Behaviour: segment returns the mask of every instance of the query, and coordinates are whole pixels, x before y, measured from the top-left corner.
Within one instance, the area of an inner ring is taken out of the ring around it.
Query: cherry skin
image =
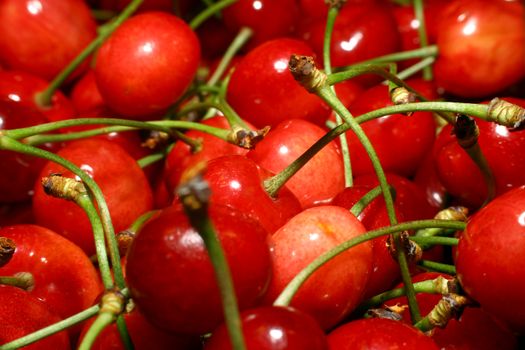
[[[417,170],[413,180],[416,185],[424,191],[428,203],[436,210],[440,210],[444,208],[447,198],[446,190],[439,178],[432,155],[432,150],[425,157]]]
[[[50,311],[46,304],[22,289],[15,287],[4,285],[0,285],[0,343],[3,344],[34,332],[40,329],[60,321],[60,318]],[[66,331],[61,332],[45,338],[24,348],[30,350],[47,350],[51,349],[60,350],[67,350],[71,349]]]
[[[180,205],[166,208],[159,216],[149,221],[138,233],[128,251],[126,267],[126,275],[133,299],[149,321],[161,329],[179,333],[200,334],[212,331],[222,321],[223,315],[221,300],[212,265],[201,237],[191,226]],[[266,290],[271,274],[269,249],[266,240],[268,233],[256,222],[239,211],[224,206],[211,204],[209,208],[209,214],[228,261],[240,309],[255,306]],[[155,265],[155,271],[150,269]]]
[[[75,84],[70,95],[70,99],[76,111],[81,114],[86,113],[92,113],[95,111],[106,112],[108,109],[100,93],[96,84],[94,71],[90,68]]]
[[[320,206],[307,209],[292,218],[269,239],[273,261],[273,278],[271,282],[266,300],[272,302],[295,276],[317,257],[340,244],[365,233],[365,227],[346,209],[335,206]],[[291,305],[314,316],[324,329],[332,327],[355,308],[362,299],[365,286],[371,272],[372,262],[372,246],[371,242],[365,242],[350,249],[329,261],[313,274],[302,286],[292,300]]]
[[[525,272],[525,267],[517,262],[522,261],[525,257],[525,237],[524,233],[525,219],[525,187],[523,186],[511,190],[493,200],[471,217],[465,230],[460,237],[457,249],[456,267],[459,280],[465,292],[480,304],[482,308],[514,329],[521,332],[525,331],[525,302],[522,296],[525,281],[522,277]]]
[[[402,349],[437,350],[440,348],[431,339],[415,328],[401,322],[379,318],[370,318],[357,320],[343,325],[332,331],[328,336],[329,349],[336,350],[369,349],[379,350]]]
[[[438,86],[453,94],[463,97],[484,97],[496,93],[525,77],[525,47],[523,43],[525,39],[524,7],[522,3],[498,1],[489,2],[480,0],[459,1],[455,0],[443,10],[438,28],[437,44],[439,48],[439,55],[434,65],[435,80]]]
[[[268,41],[252,50],[238,63],[229,83],[227,91],[227,100],[242,118],[257,127],[274,126],[287,119],[304,119],[321,125],[328,116],[330,111],[320,98],[308,92],[294,80],[288,69],[288,62],[291,55],[296,54],[311,56],[315,53],[305,42],[293,39],[282,38]]]
[[[103,193],[111,214],[112,222],[116,232],[126,229],[141,214],[152,209],[152,191],[143,172],[132,157],[119,146],[108,141],[99,139],[88,139],[71,142],[56,154],[77,165],[97,182]],[[69,239],[78,245],[89,255],[95,254],[95,249],[91,225],[84,211],[74,203],[49,196],[44,191],[38,180],[35,186],[35,194],[33,198],[33,207],[37,223],[51,229]],[[61,174],[66,177],[75,177],[71,172],[52,162],[48,162],[40,173],[41,177],[48,176],[52,174]]]
[[[17,225],[0,228],[0,236],[12,239],[16,244],[16,250],[10,262],[0,269],[0,274],[7,276],[22,272],[30,272],[34,279],[34,285],[30,291],[32,295],[45,302],[51,310],[63,319],[73,315],[93,305],[95,300],[102,291],[102,286],[96,270],[88,256],[76,245],[54,232],[43,227],[32,225]],[[81,329],[77,327],[70,330],[70,335],[76,333]]]
[[[65,0],[61,1],[45,0],[5,0],[0,3],[0,60],[9,68],[28,72],[48,80],[52,79],[84,49],[96,36],[96,23],[84,1],[78,0]],[[86,61],[77,72],[88,66]]]
[[[137,12],[156,11],[164,11],[169,13],[174,11],[174,6],[180,7],[179,3],[183,3],[185,1],[178,1],[176,6],[172,0],[144,0],[137,10]],[[112,11],[121,12],[127,6],[128,6],[131,0],[99,0],[98,8]]]
[[[326,350],[328,347],[325,334],[316,321],[309,315],[291,307],[271,307],[267,306],[254,309],[246,310],[241,314],[242,329],[247,350],[275,350],[279,349],[296,350],[301,350],[305,349],[314,350]],[[205,343],[204,350],[218,350],[231,349],[231,344],[227,330],[224,324],[215,330],[207,343]]]
[[[299,4],[302,17],[308,21],[325,20],[328,13],[328,6],[324,0],[299,0]],[[375,2],[382,1],[380,0],[349,0],[345,3],[358,5],[367,4],[371,4]]]
[[[149,12],[134,16],[121,25],[101,47],[98,52],[95,68],[96,83],[104,100],[110,108],[120,114],[131,118],[142,119],[147,119],[154,115],[162,113],[182,95],[192,81],[197,69],[200,58],[200,49],[197,37],[188,25],[181,19],[173,15],[161,12]]]
[[[342,191],[345,185],[344,180],[344,168],[342,156],[335,142],[331,142],[313,157],[305,166],[289,179],[286,185],[299,200],[303,208],[307,208],[331,200],[338,192]],[[292,119],[281,123],[267,134],[262,141],[257,144],[254,150],[250,151],[247,156],[257,162],[258,165],[274,173],[278,173],[284,169],[326,133],[318,126],[307,121],[298,119]]]

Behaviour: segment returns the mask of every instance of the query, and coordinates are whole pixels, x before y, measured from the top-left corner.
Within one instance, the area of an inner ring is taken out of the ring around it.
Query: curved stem
[[[420,220],[416,221],[407,222],[387,227],[367,232],[366,234],[356,237],[337,246],[317,258],[294,277],[288,284],[277,298],[273,304],[275,305],[288,306],[298,290],[302,285],[316,270],[335,257],[345,251],[359,244],[373,239],[379,237],[402,231],[420,229],[430,227],[438,227],[455,229],[460,230],[464,229],[466,225],[464,222],[459,222],[447,220]]]
[[[354,216],[358,217],[367,206],[380,195],[382,195],[382,190],[380,186],[377,186],[371,190],[362,197],[359,201],[354,204],[350,210],[350,211]],[[391,192],[393,197],[395,197],[395,190],[391,185],[390,188],[389,188]]]
[[[91,42],[76,58],[62,70],[59,74],[48,86],[44,91],[37,94],[34,98],[38,106],[47,106],[51,105],[52,97],[56,91],[78,66],[102,44],[120,25],[136,11],[138,7],[142,4],[143,0],[134,0],[111,22],[104,25],[104,30],[101,31],[96,39]]]
[[[190,27],[195,30],[196,29],[209,18],[217,13],[223,9],[231,5],[238,0],[222,0],[208,7],[191,20],[189,24]]]
[[[414,0],[413,4],[415,13],[415,17],[419,23],[418,28],[418,34],[420,42],[420,47],[424,48],[428,46],[428,42],[426,28],[423,0]],[[432,71],[429,65],[423,69],[423,80],[432,80]]]
[[[445,264],[431,261],[427,260],[420,260],[417,265],[427,270],[446,273],[447,274],[451,275],[455,275],[456,273],[456,269],[454,265]]]

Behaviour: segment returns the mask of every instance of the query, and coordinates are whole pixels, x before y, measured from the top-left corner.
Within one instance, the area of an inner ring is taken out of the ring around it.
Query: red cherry
[[[91,176],[101,188],[108,205],[114,227],[116,232],[126,229],[141,214],[152,209],[152,193],[146,178],[144,174],[135,161],[120,146],[101,139],[88,139],[71,142],[57,154],[74,163]],[[90,256],[95,253],[92,229],[87,217],[81,208],[74,203],[52,197],[45,194],[39,180],[35,186],[35,194],[33,198],[33,206],[36,219],[38,224],[49,228],[71,240],[78,245]],[[41,177],[58,174],[68,177],[75,177],[72,173],[52,162],[48,162],[41,172]]]
[[[208,59],[220,59],[234,38],[236,33],[229,32],[223,20],[221,20],[212,17],[202,24],[197,30],[197,35],[198,35],[202,50],[202,55]]]
[[[489,2],[480,0],[459,1],[455,0],[443,10],[438,27],[437,43],[439,48],[439,55],[434,65],[434,72],[437,85],[449,92],[462,97],[484,97],[499,91],[522,79],[525,75],[525,44],[525,22],[523,18],[525,14],[523,3],[517,2],[493,1]]]
[[[414,183],[425,192],[427,201],[435,210],[439,210],[443,209],[447,201],[446,195],[446,190],[439,178],[432,155],[432,151],[428,153],[423,160],[414,177]]]
[[[320,255],[339,244],[363,234],[366,230],[359,220],[346,209],[334,206],[320,206],[307,209],[292,218],[270,238],[270,244],[273,261],[273,276],[266,300],[273,301],[294,276]],[[324,329],[332,327],[355,308],[362,299],[365,286],[371,272],[372,262],[372,245],[369,241],[350,249],[331,260],[313,274],[299,290],[292,300],[291,305],[314,316]]]
[[[525,300],[522,292],[525,287],[525,281],[522,277],[525,273],[525,265],[518,263],[525,258],[525,186],[514,189],[496,198],[471,217],[464,232],[460,238],[457,250],[456,265],[458,277],[465,292],[480,304],[483,309],[518,331],[525,332]]]
[[[241,315],[242,329],[246,347],[247,349],[270,350],[278,349],[295,350],[326,350],[328,347],[325,334],[316,321],[309,315],[293,308],[289,307],[261,307],[244,311]],[[204,347],[205,350],[222,350],[231,348],[231,344],[226,327],[223,325],[214,331],[211,337]]]
[[[182,5],[178,3],[189,2],[187,1],[177,1],[177,5],[171,0],[144,0],[142,4],[138,8],[137,12],[155,11],[164,11],[170,13],[174,11],[175,6],[179,7]],[[113,11],[120,12],[127,6],[128,6],[131,0],[98,0],[98,8]]]
[[[332,141],[318,153],[298,172],[287,182],[287,186],[299,200],[303,208],[307,208],[331,200],[338,192],[342,191],[345,185],[344,180],[344,167],[342,157],[336,143]],[[281,123],[267,134],[262,141],[257,144],[255,149],[249,152],[247,156],[257,162],[258,165],[274,173],[278,173],[285,168],[325,134],[324,130],[316,125],[300,119],[292,119]]]
[[[367,349],[381,350],[400,349],[437,350],[440,348],[431,339],[418,330],[404,323],[387,319],[377,318],[370,318],[353,321],[337,328],[328,335],[329,349],[336,350]]]
[[[103,290],[97,272],[88,256],[76,245],[54,232],[43,227],[32,225],[19,225],[0,228],[0,236],[12,239],[16,244],[16,250],[10,262],[0,269],[2,275],[13,275],[20,272],[30,272],[34,279],[34,285],[30,291],[32,295],[45,302],[52,311],[62,318],[67,318],[93,305],[94,301]],[[81,329],[75,329],[71,332],[75,333]]]
[[[227,91],[227,100],[243,119],[260,128],[267,126],[274,126],[285,120],[292,119],[305,119],[321,125],[329,115],[330,111],[320,98],[308,92],[295,81],[288,69],[288,62],[291,54],[298,54],[310,56],[314,54],[311,48],[305,43],[299,40],[282,38],[269,41],[250,51],[237,65],[231,77]]]
[[[326,20],[328,12],[328,7],[327,3],[323,0],[299,0],[299,4],[302,16],[302,17],[308,21],[321,20]],[[380,0],[349,0],[345,2],[348,4],[364,4],[373,3]]]
[[[63,0],[59,1],[47,0],[3,0],[0,4],[0,61],[12,69],[22,70],[49,80],[53,78],[83,50],[96,36],[96,23],[92,17],[89,8],[83,0]],[[86,62],[77,72],[88,66]]]
[[[90,69],[77,81],[72,90],[70,96],[71,102],[77,112],[81,114],[86,113],[92,113],[95,111],[106,111],[107,107],[101,95],[96,84],[94,71]]]
[[[173,206],[166,209],[157,217],[149,221],[139,232],[128,251],[126,267],[126,275],[133,298],[148,320],[160,328],[174,332],[201,334],[211,331],[222,321],[223,315],[220,296],[212,266],[201,238],[197,232],[193,230],[180,206]],[[266,242],[267,232],[255,221],[238,211],[221,205],[211,205],[209,213],[229,264],[240,308],[254,307],[265,291],[271,275],[269,247]],[[155,265],[155,271],[150,269]]]
[[[45,303],[39,300],[25,291],[16,287],[4,285],[0,285],[0,343],[4,344],[10,341],[14,340],[57,322],[61,319],[51,312]],[[47,350],[51,349],[60,350],[70,350],[69,340],[66,331],[61,332],[45,338],[24,348],[30,350]]]
[[[98,52],[95,68],[96,82],[100,92],[108,106],[120,114],[138,119],[146,119],[156,114],[162,113],[182,95],[191,82],[196,72],[200,58],[200,49],[198,40],[195,34],[185,22],[176,16],[161,12],[149,12],[134,16],[121,25],[103,45]]]

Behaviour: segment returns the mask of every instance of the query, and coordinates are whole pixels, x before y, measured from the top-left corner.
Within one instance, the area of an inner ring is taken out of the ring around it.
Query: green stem
[[[150,165],[162,160],[166,157],[166,153],[164,152],[158,152],[146,156],[142,158],[137,160],[138,165],[143,169]]]
[[[91,349],[91,348],[99,334],[108,326],[112,324],[115,320],[115,315],[111,313],[100,313],[84,336],[77,350],[87,350]]]
[[[417,265],[427,270],[446,273],[447,274],[451,275],[455,275],[456,273],[456,269],[454,265],[445,264],[431,261],[427,260],[420,260]]]
[[[275,301],[274,305],[288,306],[298,290],[309,277],[323,265],[338,255],[351,248],[366,241],[397,232],[420,229],[430,227],[440,227],[461,230],[465,228],[465,223],[447,220],[420,220],[416,221],[407,222],[387,227],[367,232],[363,235],[356,237],[337,246],[317,258],[294,277],[284,289]]]
[[[0,285],[7,285],[15,287],[22,289],[27,290],[34,287],[34,279],[31,273],[27,272],[20,272],[12,276],[0,276]]]
[[[56,91],[78,66],[102,44],[120,25],[136,11],[138,7],[142,4],[143,0],[133,0],[113,21],[104,25],[104,30],[99,33],[98,37],[94,40],[66,67],[58,75],[48,86],[44,91],[37,94],[34,98],[38,106],[47,106],[51,105],[52,97]]]
[[[382,190],[380,186],[377,186],[371,190],[362,197],[358,202],[354,204],[350,210],[350,211],[354,216],[358,217],[367,206],[380,195],[382,195]],[[393,198],[395,195],[395,190],[394,188],[390,186],[390,190],[392,193]]]
[[[413,3],[415,13],[415,17],[419,23],[418,32],[420,43],[421,48],[424,48],[428,46],[428,42],[426,28],[423,0],[414,0],[414,5]],[[432,80],[432,71],[430,66],[428,66],[423,69],[423,79],[428,81]]]
[[[160,213],[160,210],[153,210],[143,214],[131,224],[127,230],[131,232],[136,233],[153,217]]]
[[[113,132],[120,132],[134,130],[136,129],[134,128],[123,126],[109,126],[95,129],[86,130],[78,132],[73,132],[61,134],[41,134],[30,136],[24,139],[24,143],[33,146],[38,146],[46,143],[65,142],[85,138],[101,135],[107,134]]]
[[[220,11],[236,2],[238,0],[223,0],[209,6],[195,17],[194,17],[188,25],[194,30],[196,29],[209,18],[213,16]]]
[[[458,246],[457,245],[459,240],[457,238],[451,237],[443,237],[439,236],[429,237],[423,237],[411,236],[410,239],[411,240],[418,244],[424,250],[432,247],[436,245]]]
[[[402,71],[397,74],[398,78],[404,80],[412,76],[420,71],[430,67],[435,61],[437,59],[434,57],[427,57]]]

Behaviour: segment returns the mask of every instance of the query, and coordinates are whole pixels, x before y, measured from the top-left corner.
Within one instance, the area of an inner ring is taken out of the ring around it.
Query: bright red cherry
[[[328,116],[330,111],[320,98],[308,92],[294,80],[288,69],[288,62],[291,55],[296,54],[311,56],[314,54],[311,48],[303,41],[292,39],[283,38],[269,41],[250,51],[237,65],[231,77],[227,91],[227,100],[243,119],[260,128],[267,126],[275,126],[282,121],[290,119],[305,119],[318,124],[322,124]]]
[[[269,239],[273,261],[273,277],[266,300],[272,302],[292,279],[298,273],[321,254],[342,243],[363,234],[366,230],[359,220],[345,208],[334,206],[320,206],[307,209],[292,218]],[[355,308],[362,299],[365,286],[371,272],[372,264],[372,245],[369,241],[356,246],[332,259],[313,274],[299,290],[292,300],[291,305],[314,316],[324,329],[332,327]]]
[[[128,251],[126,267],[126,275],[133,298],[148,320],[158,327],[169,331],[182,333],[201,334],[212,331],[223,319],[221,300],[212,265],[201,237],[191,226],[186,215],[180,206],[173,206],[166,209],[157,217],[151,220],[140,230]],[[240,308],[254,307],[265,292],[271,275],[270,251],[266,242],[268,233],[256,222],[239,211],[220,205],[210,205],[209,214],[228,261]]]
[[[52,79],[84,49],[96,36],[96,24],[85,1],[79,0],[63,0],[59,1],[47,0],[2,0],[0,4],[0,61],[12,69],[25,71],[48,80]],[[82,67],[87,68],[87,61]]]
[[[327,350],[328,346],[326,341],[326,337],[319,325],[312,317],[305,313],[290,307],[261,307],[244,311],[241,315],[242,327],[246,348],[250,350],[275,350],[279,349],[294,350]],[[223,325],[214,331],[211,338],[205,343],[204,350],[222,350],[231,348],[231,344],[226,327]]]
[[[525,332],[525,300],[522,292],[525,287],[525,281],[522,277],[525,273],[525,265],[518,263],[525,258],[525,186],[514,189],[494,199],[470,218],[465,231],[461,235],[457,249],[456,265],[458,277],[465,292],[480,304],[482,308],[514,329],[521,332]]]
[[[335,142],[331,142],[318,153],[298,172],[287,182],[287,186],[299,200],[304,209],[330,200],[344,188],[344,168],[342,156]],[[250,151],[247,156],[256,161],[258,165],[274,173],[278,173],[290,164],[326,133],[321,127],[307,121],[298,119],[292,119],[281,123],[267,134],[262,141],[257,144],[254,150]]]
[[[371,349],[378,350],[405,349],[432,350],[438,350],[439,348],[434,341],[415,328],[404,323],[387,319],[377,318],[355,320],[337,328],[328,335],[329,349],[334,350]]]
[[[74,163],[95,180],[101,189],[103,193],[111,214],[113,224],[116,232],[126,229],[132,223],[143,213],[152,209],[152,194],[151,189],[143,172],[132,157],[119,146],[108,141],[99,139],[88,139],[71,142],[57,154]],[[90,256],[95,253],[92,229],[88,219],[83,210],[74,203],[46,195],[41,184],[37,180],[33,202],[34,213],[38,224],[49,228],[71,240],[78,245]],[[58,174],[68,177],[75,177],[71,172],[52,162],[48,162],[41,172],[41,177]]]
[[[161,12],[148,12],[131,17],[117,29],[98,51],[95,69],[96,82],[100,92],[108,106],[119,114],[138,119],[147,119],[154,115],[162,113],[182,95],[192,81],[197,69],[200,58],[200,46],[196,35],[183,20],[173,15]]]
[[[71,102],[77,112],[81,114],[86,113],[92,113],[95,111],[106,111],[107,108],[96,84],[94,71],[90,69],[77,81],[72,90],[70,96]]]
[[[321,20],[325,20],[328,13],[328,7],[327,3],[323,0],[299,0],[299,4],[302,16],[305,20],[310,21]],[[373,3],[380,0],[347,0],[346,3],[349,4],[364,4]]]
[[[525,75],[525,36],[524,5],[519,2],[491,1],[476,0],[460,1],[456,0],[451,3],[443,10],[438,27],[437,44],[439,48],[439,55],[434,65],[435,80],[438,86],[453,94],[463,97],[484,97],[495,93],[522,79]]]

